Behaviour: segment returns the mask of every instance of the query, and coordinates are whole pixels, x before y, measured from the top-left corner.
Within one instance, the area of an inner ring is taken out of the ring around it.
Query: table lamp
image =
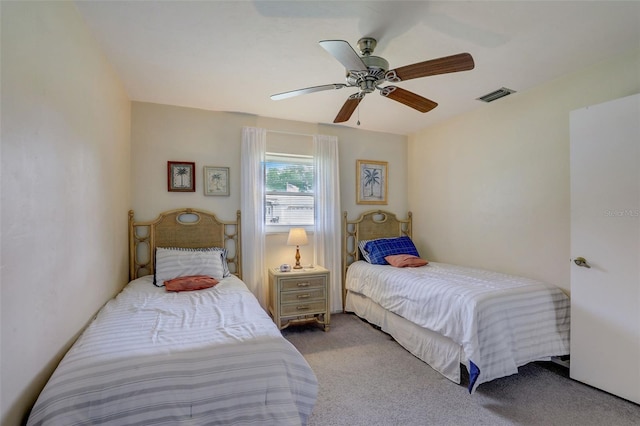
[[[293,269],[302,269],[300,262],[300,257],[299,246],[308,244],[307,234],[304,228],[290,228],[288,238],[287,245],[296,245],[296,256],[295,254],[296,263]]]

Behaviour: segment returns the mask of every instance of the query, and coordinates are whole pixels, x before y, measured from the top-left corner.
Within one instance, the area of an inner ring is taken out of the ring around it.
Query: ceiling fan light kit
[[[448,73],[470,70],[474,68],[474,61],[469,52],[426,61],[390,70],[388,61],[372,54],[378,42],[374,38],[364,37],[359,40],[357,44],[362,56],[358,55],[348,42],[341,40],[329,40],[319,41],[320,45],[344,66],[346,70],[346,84],[331,84],[306,88],[272,95],[271,99],[278,100],[314,92],[340,89],[344,87],[355,87],[359,91],[349,96],[336,117],[334,123],[347,122],[366,94],[379,90],[381,95],[410,107],[420,112],[425,113],[436,107],[437,103],[414,93],[393,85],[389,86],[380,86],[386,82],[396,83],[412,79]]]

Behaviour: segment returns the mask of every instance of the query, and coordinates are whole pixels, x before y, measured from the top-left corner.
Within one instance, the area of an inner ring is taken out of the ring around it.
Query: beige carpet
[[[308,425],[313,426],[338,425],[598,425],[614,426],[640,425],[640,406],[569,379],[566,369],[551,363],[532,363],[521,368],[519,374],[482,384],[472,396],[466,390],[467,376],[460,385],[448,380],[405,350],[387,335],[351,314],[332,314],[331,330],[326,333],[313,326],[291,327],[282,331],[286,338],[294,344],[305,357],[315,372],[320,386],[318,400]]]

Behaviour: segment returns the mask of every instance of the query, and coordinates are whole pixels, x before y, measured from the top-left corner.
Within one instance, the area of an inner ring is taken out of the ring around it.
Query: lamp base
[[[293,269],[301,269],[303,268],[300,263],[300,259],[299,246],[296,246],[296,256],[295,254],[296,263]]]

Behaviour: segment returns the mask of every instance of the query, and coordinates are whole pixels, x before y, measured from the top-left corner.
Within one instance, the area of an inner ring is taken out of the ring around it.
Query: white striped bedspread
[[[147,276],[133,281],[115,298],[107,303],[65,356],[41,393],[29,417],[28,425],[235,425],[244,424],[271,425],[305,425],[316,401],[318,389],[317,379],[305,359],[282,335],[244,283],[235,276],[225,278],[213,288],[188,292],[170,293],[153,285],[151,277]]]
[[[384,308],[422,327],[446,336],[460,345],[469,363],[470,382],[469,391],[473,393],[480,384],[498,378],[517,373],[517,367],[533,361],[548,360],[553,356],[569,354],[570,299],[556,286],[534,280],[483,270],[438,263],[430,263],[426,266],[414,268],[397,268],[387,265],[374,265],[359,260],[348,267],[346,289],[366,296]]]

